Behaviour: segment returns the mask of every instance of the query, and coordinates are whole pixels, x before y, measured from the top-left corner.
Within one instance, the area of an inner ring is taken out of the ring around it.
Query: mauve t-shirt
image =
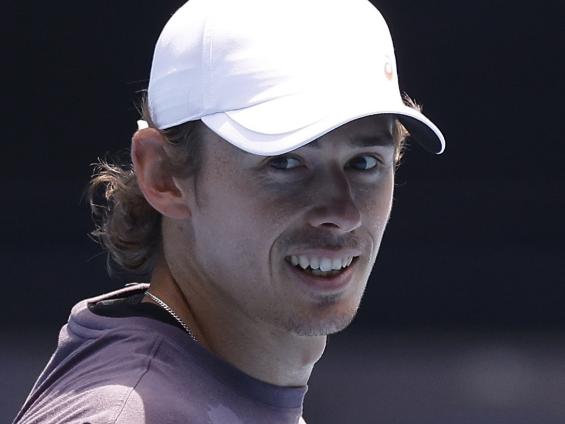
[[[222,360],[196,343],[168,313],[156,305],[140,302],[143,293],[149,286],[145,284],[134,284],[117,291],[81,301],[73,307],[68,323],[61,328],[57,348],[14,421],[19,424],[41,423],[138,424],[144,423],[237,424],[259,423],[282,424],[301,422],[302,405],[307,386],[292,388],[275,386],[253,378]]]

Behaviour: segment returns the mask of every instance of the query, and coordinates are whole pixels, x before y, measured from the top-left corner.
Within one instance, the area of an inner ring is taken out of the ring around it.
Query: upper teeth
[[[300,255],[302,256],[291,256],[290,259],[291,264],[295,266],[299,266],[304,269],[309,267],[313,269],[318,269],[324,271],[339,270],[346,267],[350,265],[353,259],[352,256],[334,259],[322,257],[309,257]]]

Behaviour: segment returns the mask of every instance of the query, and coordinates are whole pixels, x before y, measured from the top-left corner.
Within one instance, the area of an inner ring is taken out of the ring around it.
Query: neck
[[[300,336],[280,328],[255,320],[237,310],[217,310],[214,303],[204,298],[187,282],[176,282],[165,260],[162,256],[157,262],[151,280],[151,291],[169,305],[190,328],[194,336],[202,346],[250,376],[275,385],[287,387],[294,387],[306,385],[314,365],[322,356],[326,343],[326,336]],[[156,303],[147,297],[143,301]]]

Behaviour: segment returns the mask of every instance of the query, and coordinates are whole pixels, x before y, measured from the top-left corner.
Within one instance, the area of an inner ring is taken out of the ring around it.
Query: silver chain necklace
[[[153,300],[169,313],[183,328],[190,336],[194,341],[198,342],[197,338],[194,335],[191,330],[188,326],[175,312],[172,308],[159,298],[153,294],[146,290],[144,294],[150,296],[152,300]]]

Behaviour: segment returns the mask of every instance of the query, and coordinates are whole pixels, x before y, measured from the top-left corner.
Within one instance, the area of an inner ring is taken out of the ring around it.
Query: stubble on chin
[[[317,305],[316,310],[305,313],[295,314],[289,317],[285,320],[280,320],[279,325],[287,331],[300,336],[305,336],[309,337],[330,335],[341,331],[350,325],[357,313],[358,308],[351,310],[339,310],[337,299],[340,297],[339,296],[329,296]]]

